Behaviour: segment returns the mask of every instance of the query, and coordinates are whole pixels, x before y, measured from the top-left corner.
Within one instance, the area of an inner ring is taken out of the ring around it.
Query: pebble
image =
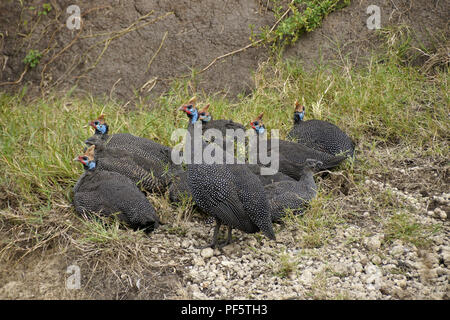
[[[371,260],[372,262],[373,263],[377,265],[381,264],[382,260],[381,259],[378,255],[374,255]]]
[[[439,219],[445,220],[447,219],[447,215],[445,211],[444,211],[440,208],[436,208],[434,211],[434,216],[437,218],[441,218]]]
[[[396,284],[403,289],[405,289],[407,285],[406,279],[402,279],[400,280],[396,280]]]
[[[191,243],[186,239],[181,242],[181,247],[183,248],[187,248],[189,247]]]
[[[366,239],[365,244],[369,250],[375,250],[373,251],[380,249],[383,237],[383,235],[376,235]]]
[[[400,257],[404,252],[404,247],[402,246],[395,246],[390,250],[390,254],[395,257]]]
[[[359,260],[362,265],[365,266],[368,262],[368,258],[364,255],[362,256],[361,256],[360,260]]]
[[[303,271],[300,277],[300,279],[304,284],[309,285],[313,282],[313,276],[312,272],[308,269],[307,269]]]
[[[214,254],[214,250],[211,248],[205,248],[201,250],[201,253],[200,253],[203,258],[211,258]]]
[[[363,267],[361,263],[357,263],[353,265],[353,269],[354,268],[356,272],[361,272],[363,271]]]

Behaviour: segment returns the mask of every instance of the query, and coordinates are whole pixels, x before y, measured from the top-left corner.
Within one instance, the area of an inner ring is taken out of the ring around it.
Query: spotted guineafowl
[[[234,134],[236,133],[244,135],[245,131],[245,127],[241,124],[234,122],[231,120],[220,119],[214,121],[212,116],[208,110],[210,106],[208,103],[207,105],[198,111],[198,120],[201,120],[202,124],[202,132],[204,135],[204,141],[210,143],[214,143],[218,145],[224,150],[226,150],[227,144],[226,138],[231,138],[233,142],[237,142],[238,141]],[[197,109],[196,104],[196,97],[192,97],[186,105],[191,105]],[[234,143],[228,147],[234,147]]]
[[[346,156],[343,155],[339,156],[335,156],[328,153],[319,151],[306,146],[300,143],[297,143],[280,139],[277,139],[278,145],[278,151],[280,162],[280,171],[283,172],[282,169],[284,166],[291,167],[288,162],[304,164],[307,159],[312,159],[319,160],[322,164],[316,168],[316,170],[323,170],[335,167],[345,160]],[[265,127],[262,120],[263,114],[262,112],[257,118],[250,122],[251,127],[256,131],[258,138],[257,142],[259,151],[260,147],[260,143],[267,143],[267,151],[274,151],[274,139],[266,140],[264,135],[265,131]]]
[[[351,138],[337,126],[327,121],[314,119],[305,121],[303,120],[305,113],[305,107],[297,101],[295,102],[294,121],[293,127],[288,134],[288,138],[296,142],[301,143],[311,148],[334,155],[343,153],[353,158],[355,146]]]
[[[118,213],[117,217],[134,229],[143,229],[147,232],[154,230],[159,226],[159,219],[153,207],[149,202],[144,195],[130,179],[118,173],[101,170],[97,170],[96,162],[92,154],[91,149],[87,153],[74,159],[74,160],[79,161],[83,164],[85,171],[73,189],[74,194],[73,203],[76,210],[79,214],[91,213],[109,216]]]
[[[208,110],[211,104],[207,104],[207,105],[198,111],[199,115],[199,118],[202,122],[202,131],[204,132],[209,129],[218,129],[221,133],[224,138],[227,134],[227,130],[237,130],[239,129],[245,132],[246,128],[242,124],[234,122],[231,120],[222,119],[214,120],[212,116]]]
[[[173,175],[179,171],[177,170],[170,170],[162,161],[149,158],[145,158],[125,150],[116,148],[111,148],[104,144],[96,142],[96,144],[89,147],[87,151],[94,155],[97,165],[97,170],[102,170],[116,172],[129,178],[136,184],[143,189],[149,192],[153,192],[162,193],[166,191],[171,181]],[[127,150],[134,150],[132,148]]]
[[[98,144],[99,140],[107,143],[108,147],[126,150],[135,153],[139,151],[138,155],[156,160],[160,160],[171,165],[171,148],[160,144],[152,140],[135,136],[129,133],[118,133],[110,135],[108,134],[109,130],[109,126],[105,121],[105,115],[101,115],[98,119],[89,122],[89,125],[95,129],[95,133],[92,137],[88,138],[85,142],[88,146]]]
[[[190,148],[191,159],[188,165],[188,184],[195,202],[200,209],[214,218],[216,222],[211,248],[216,246],[219,229],[222,223],[228,226],[228,237],[225,245],[231,242],[232,229],[236,228],[247,233],[254,233],[260,230],[270,239],[275,239],[271,218],[270,208],[264,192],[264,188],[258,178],[245,165],[233,164],[207,164],[194,162],[196,152],[202,152],[206,144],[202,141],[200,142],[201,150],[196,149],[196,139],[202,139],[202,136],[193,136],[197,125],[202,125],[198,118],[198,110],[191,104],[180,106],[190,119],[188,129],[191,138],[186,140],[186,148]],[[198,131],[202,132],[198,126]]]
[[[273,183],[265,186],[266,193],[271,209],[272,217],[272,221],[277,222],[285,215],[286,209],[291,209],[294,214],[301,214],[303,211],[306,204],[316,196],[317,188],[313,176],[313,170],[316,166],[320,166],[320,161],[309,159],[308,158],[303,166],[302,175],[299,181],[290,181],[286,180]]]

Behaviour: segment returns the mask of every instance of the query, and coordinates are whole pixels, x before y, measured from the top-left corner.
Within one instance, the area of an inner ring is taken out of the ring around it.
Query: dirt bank
[[[0,5],[0,74],[1,90],[17,90],[27,83],[33,92],[46,92],[51,89],[66,90],[76,86],[77,92],[112,97],[127,101],[165,92],[177,77],[188,76],[205,68],[218,57],[242,48],[250,43],[251,25],[257,30],[263,26],[272,26],[275,22],[274,15],[265,1],[230,0],[221,2],[212,0],[190,1],[145,0],[123,1],[108,0],[94,1],[64,1],[50,1],[52,9],[45,14],[44,1],[28,1],[22,7],[15,1],[3,1]],[[351,62],[363,60],[378,44],[375,31],[367,28],[366,21],[369,16],[366,11],[369,5],[379,5],[381,12],[381,28],[402,24],[408,24],[425,46],[433,46],[436,39],[429,34],[448,33],[448,20],[449,4],[445,1],[388,1],[354,1],[346,8],[330,14],[319,29],[302,37],[294,46],[286,50],[286,57],[303,59],[306,66],[312,66],[320,59],[327,61],[341,61],[348,58]],[[248,93],[253,87],[252,73],[268,56],[268,50],[262,46],[246,50],[217,61],[189,83],[189,90],[196,92],[227,93],[232,97],[240,93]],[[82,23],[80,30],[71,30],[66,26],[70,15],[66,11],[69,6],[74,4],[80,7]],[[43,53],[40,63],[34,68],[24,73],[25,66],[22,60],[31,50],[37,50]]]

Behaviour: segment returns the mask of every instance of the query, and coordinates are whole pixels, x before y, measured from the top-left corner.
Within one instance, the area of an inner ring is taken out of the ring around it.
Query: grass
[[[87,221],[76,216],[70,205],[72,198],[71,190],[83,170],[81,165],[71,160],[83,150],[83,141],[93,133],[86,123],[102,113],[106,113],[111,132],[127,132],[152,139],[160,143],[173,146],[176,142],[170,140],[173,129],[187,127],[187,117],[175,109],[195,94],[201,104],[211,103],[210,110],[215,119],[225,118],[246,124],[263,110],[266,129],[280,129],[280,137],[284,138],[291,127],[294,100],[299,99],[306,105],[306,119],[314,118],[327,120],[343,128],[357,143],[357,163],[343,163],[340,168],[324,177],[317,176],[319,192],[302,217],[287,216],[285,223],[299,232],[301,245],[306,248],[322,247],[333,242],[337,226],[344,223],[379,224],[388,241],[399,239],[420,246],[427,243],[429,237],[440,230],[427,226],[405,213],[407,207],[389,190],[379,190],[365,184],[365,180],[392,176],[391,167],[405,161],[442,163],[449,159],[448,84],[449,76],[448,69],[435,69],[433,74],[424,73],[420,68],[409,65],[392,56],[398,53],[394,50],[383,57],[373,55],[367,67],[350,68],[344,63],[337,65],[320,65],[312,71],[306,71],[300,61],[273,59],[264,64],[254,73],[255,89],[250,96],[240,96],[235,103],[220,95],[208,95],[190,91],[189,80],[175,82],[167,93],[156,99],[127,109],[121,103],[104,98],[72,96],[71,91],[64,94],[53,93],[43,98],[28,98],[26,87],[16,95],[0,93],[0,201],[1,239],[0,256],[5,261],[13,261],[51,247],[74,251],[88,257],[103,257],[106,266],[112,261],[138,261],[144,270],[151,256],[148,250],[151,246],[142,232],[135,232],[121,227],[117,224],[107,225],[100,221]],[[151,195],[150,199],[167,223],[175,222],[164,230],[164,237],[189,235],[184,225],[196,214],[187,202],[176,208],[170,206],[164,198]],[[280,256],[280,276],[286,276],[296,268],[289,259]],[[369,220],[361,218],[364,211],[371,212]],[[348,246],[357,240],[349,240]]]
[[[389,243],[397,239],[407,243],[413,244],[419,248],[428,247],[431,243],[431,236],[435,235],[441,230],[441,226],[437,224],[425,226],[416,219],[405,212],[401,212],[390,217],[385,225],[384,231],[385,235],[385,241]]]
[[[275,265],[276,271],[275,270],[275,275],[281,278],[286,278],[297,269],[298,262],[293,258],[286,252],[281,252],[278,257],[279,259],[278,263]]]

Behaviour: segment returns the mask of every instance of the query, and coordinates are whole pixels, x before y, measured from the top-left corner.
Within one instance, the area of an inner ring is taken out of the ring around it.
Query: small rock
[[[368,261],[368,258],[367,257],[363,255],[362,257],[361,255],[360,262],[363,266],[367,265]]]
[[[227,260],[223,260],[221,263],[222,265],[226,267],[230,267],[234,265],[234,262],[232,261]]]
[[[447,215],[445,211],[444,211],[440,208],[436,208],[434,211],[434,216],[437,218],[441,218],[439,219],[445,220],[447,219]]]
[[[214,250],[211,248],[205,248],[201,250],[201,253],[200,253],[203,258],[211,258],[214,254]]]
[[[349,273],[349,266],[344,263],[337,263],[333,268],[335,272],[343,276],[347,276]]]
[[[371,260],[372,262],[373,263],[377,265],[381,264],[381,262],[382,262],[380,257],[378,255],[374,255]]]
[[[226,295],[228,290],[226,290],[228,289],[224,287],[220,287],[219,291],[221,295]]]
[[[378,250],[381,246],[382,235],[375,235],[365,240],[365,244],[369,250]]]
[[[213,257],[210,259],[210,263],[213,264],[218,264],[220,262],[218,258],[217,257]]]
[[[304,270],[300,277],[300,279],[304,284],[308,285],[312,283],[313,281],[313,275],[311,271],[307,269],[305,270]]]
[[[367,265],[365,268],[366,275],[367,274],[375,274],[379,272],[379,268],[373,265]]]
[[[189,240],[186,239],[182,241],[181,246],[183,248],[187,248],[191,245],[190,244]]]
[[[222,248],[222,252],[223,251],[225,255],[229,256],[240,251],[241,250],[240,245],[236,243],[232,243],[232,244],[226,246]]]
[[[397,257],[401,256],[404,252],[404,247],[399,245],[396,246],[395,246],[390,250],[390,254],[395,257]]]
[[[402,280],[398,280],[397,279],[396,284],[403,289],[405,289],[407,284],[406,280],[404,279],[400,279]]]
[[[200,257],[194,257],[193,261],[194,265],[199,266],[204,266],[205,264],[204,260]]]
[[[363,268],[362,264],[360,263],[355,263],[353,266],[356,272],[362,272]]]

